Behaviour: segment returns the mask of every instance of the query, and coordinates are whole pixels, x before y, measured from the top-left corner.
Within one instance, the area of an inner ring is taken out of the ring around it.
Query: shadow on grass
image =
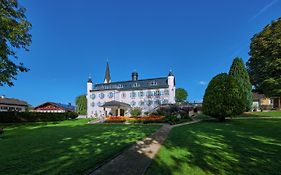
[[[84,174],[97,166],[106,160],[117,154],[138,140],[150,134],[160,127],[158,126],[118,125],[78,125],[50,124],[46,125],[42,123],[38,124],[32,125],[28,125],[8,128],[3,139],[0,142],[0,148],[1,152],[0,161],[0,172],[4,174]]]
[[[147,174],[256,174],[281,174],[281,162],[280,158],[281,152],[281,120],[240,121],[227,121],[226,123],[210,122],[205,122],[193,125],[179,127],[172,130],[168,139],[164,145],[156,159],[148,170]]]

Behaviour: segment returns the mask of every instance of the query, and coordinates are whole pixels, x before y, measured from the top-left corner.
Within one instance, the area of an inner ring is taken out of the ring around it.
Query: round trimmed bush
[[[205,92],[205,94],[203,100],[203,108],[202,106],[203,113],[212,117],[219,119],[220,121],[224,121],[226,116],[227,117],[233,116],[241,114],[244,111],[245,107],[243,92],[237,80],[232,76],[225,73],[221,73],[213,78],[209,84]]]

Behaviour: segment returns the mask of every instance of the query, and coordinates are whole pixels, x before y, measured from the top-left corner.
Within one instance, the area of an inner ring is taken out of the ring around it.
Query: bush
[[[130,111],[132,112],[130,112],[132,117],[137,117],[141,115],[142,114],[142,110],[138,108],[135,108]]]
[[[59,113],[46,113],[28,112],[0,112],[0,123],[10,123],[29,122],[40,122],[57,121],[61,121],[69,119],[74,119],[78,117],[78,114],[73,112]]]
[[[226,116],[227,117],[233,116],[241,114],[244,111],[245,107],[243,92],[241,89],[241,87],[236,79],[232,76],[225,73],[223,73],[214,77],[209,84],[206,90],[203,100],[203,107],[202,109],[204,114],[217,118],[221,121],[224,121]]]

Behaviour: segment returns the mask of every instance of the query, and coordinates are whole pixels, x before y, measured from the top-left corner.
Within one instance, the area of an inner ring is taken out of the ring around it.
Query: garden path
[[[163,144],[167,137],[171,129],[171,128],[199,122],[202,120],[195,121],[184,123],[172,126],[165,124],[158,130],[150,136],[141,141],[139,141],[130,148],[126,150],[119,155],[103,165],[94,170],[90,175],[110,175],[114,174],[123,175],[140,175],[144,174],[154,158],[160,149],[161,145]]]

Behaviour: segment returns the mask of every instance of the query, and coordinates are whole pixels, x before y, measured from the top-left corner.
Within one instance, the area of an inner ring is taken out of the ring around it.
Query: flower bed
[[[129,117],[125,116],[123,117],[119,116],[115,116],[107,117],[105,120],[106,123],[122,123],[126,122],[133,123],[156,123],[163,122],[163,119],[166,117],[162,116],[154,115],[149,115],[151,116],[135,117]]]

